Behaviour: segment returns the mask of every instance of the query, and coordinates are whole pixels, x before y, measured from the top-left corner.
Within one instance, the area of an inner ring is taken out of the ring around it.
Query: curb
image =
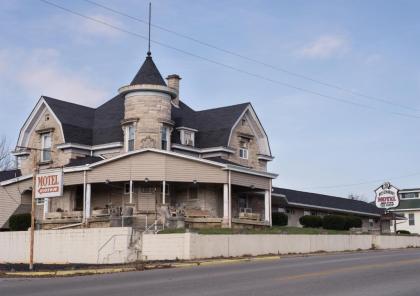
[[[32,277],[55,276],[67,276],[82,275],[97,274],[118,273],[122,272],[135,271],[135,268],[108,268],[106,269],[97,269],[75,270],[71,270],[51,271],[29,272],[7,272],[3,273],[7,276],[24,277]]]
[[[239,263],[248,262],[256,262],[261,261],[278,260],[282,258],[279,256],[267,256],[265,257],[246,258],[232,259],[220,259],[201,261],[193,262],[177,263],[171,264],[171,267],[178,268],[184,268],[193,267],[204,266],[219,265],[223,265]]]

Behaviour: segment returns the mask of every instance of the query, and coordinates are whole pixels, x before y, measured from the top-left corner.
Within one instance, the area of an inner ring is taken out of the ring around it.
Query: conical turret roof
[[[148,54],[148,56],[130,84],[131,85],[148,84],[166,86],[165,80],[164,80],[156,66],[150,54]]]

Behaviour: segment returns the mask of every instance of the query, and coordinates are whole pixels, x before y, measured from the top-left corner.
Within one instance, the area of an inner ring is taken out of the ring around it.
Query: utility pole
[[[34,242],[35,220],[35,206],[36,184],[36,177],[38,173],[37,155],[38,151],[34,150],[33,163],[33,179],[32,190],[31,211],[31,219],[30,240],[30,244],[29,265],[29,270],[33,271],[34,265],[33,267],[34,255]]]

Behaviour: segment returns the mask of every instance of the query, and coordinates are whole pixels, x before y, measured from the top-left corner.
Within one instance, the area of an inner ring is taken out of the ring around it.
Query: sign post
[[[379,187],[375,190],[375,203],[378,208],[386,210],[385,211],[385,213],[389,213],[389,209],[398,207],[400,202],[399,195],[399,189],[395,187],[389,182],[385,182],[384,184]],[[396,222],[395,213],[393,213],[394,223],[394,232],[396,233],[397,228],[396,226]]]
[[[41,199],[62,196],[63,192],[63,173],[62,169],[57,170],[50,170],[40,173],[37,164],[37,157],[35,152],[34,155],[33,187],[32,194],[31,223],[30,244],[29,269],[33,271],[34,245],[35,216],[35,199]],[[44,205],[45,208],[45,202]]]

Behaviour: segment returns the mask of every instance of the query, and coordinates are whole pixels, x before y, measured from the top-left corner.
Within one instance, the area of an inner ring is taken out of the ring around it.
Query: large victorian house
[[[266,133],[251,104],[247,103],[200,111],[195,111],[180,100],[180,76],[171,74],[164,80],[155,65],[150,53],[131,83],[120,88],[117,95],[96,109],[44,96],[41,97],[21,129],[16,149],[13,153],[17,159],[18,170],[0,174],[0,202],[3,206],[0,215],[0,229],[10,216],[31,202],[32,176],[35,166],[42,171],[62,169],[64,176],[63,196],[36,201],[36,221],[40,228],[47,229],[70,227],[84,227],[128,225],[146,227],[151,224],[170,227],[250,227],[271,225],[271,202],[272,180],[277,175],[267,172],[267,163],[273,159]]]

